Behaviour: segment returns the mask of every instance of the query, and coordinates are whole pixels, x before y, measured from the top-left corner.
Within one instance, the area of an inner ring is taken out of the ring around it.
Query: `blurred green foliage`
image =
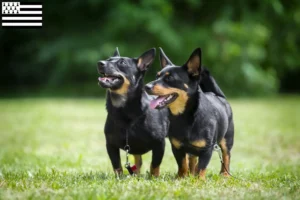
[[[98,60],[110,57],[117,45],[122,56],[137,57],[149,48],[156,47],[162,47],[173,62],[178,65],[183,64],[196,47],[201,47],[203,54],[203,64],[208,67],[227,95],[237,95],[242,96],[274,94],[280,90],[289,91],[290,84],[300,92],[300,57],[300,1],[292,0],[248,0],[242,1],[230,0],[222,2],[218,1],[191,0],[183,1],[166,1],[154,0],[132,1],[128,0],[118,1],[114,0],[110,1],[96,0],[80,1],[76,0],[62,1],[43,1],[43,28],[36,30],[23,30],[1,29],[0,35],[1,71],[0,75],[1,87],[5,91],[32,91],[52,94],[60,91],[63,95],[74,94],[79,96],[84,95],[98,95],[100,90],[97,86],[97,77],[96,64]],[[156,61],[147,74],[146,81],[153,79],[160,67],[157,56]],[[298,74],[292,79],[286,78],[289,74]]]

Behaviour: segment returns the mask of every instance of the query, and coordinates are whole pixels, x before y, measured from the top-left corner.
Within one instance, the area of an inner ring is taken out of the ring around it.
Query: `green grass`
[[[175,178],[177,167],[171,152],[169,142],[167,142],[166,153],[161,168],[161,177],[152,179],[148,176],[151,154],[143,155],[144,162],[141,177],[124,177],[119,180],[115,179],[111,167],[106,151],[103,130],[106,115],[104,99],[24,99],[0,100],[0,199],[136,199],[296,199],[300,199],[300,97],[281,97],[276,99],[238,99],[230,101],[234,111],[234,118],[236,131],[235,142],[232,154],[232,174],[241,180],[219,177],[220,164],[216,152],[213,156],[208,168],[207,180],[204,182],[194,177],[189,177],[179,180]],[[122,153],[122,161],[124,162],[124,153]]]

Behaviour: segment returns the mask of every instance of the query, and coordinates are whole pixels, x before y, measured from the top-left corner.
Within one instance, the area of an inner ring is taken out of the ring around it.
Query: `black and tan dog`
[[[157,73],[157,79],[149,83],[145,86],[147,92],[152,95],[157,95],[158,97],[150,103],[151,107],[157,109],[168,107],[170,113],[169,117],[170,121],[170,126],[168,135],[172,145],[172,150],[178,165],[178,176],[182,177],[187,175],[189,167],[192,174],[197,173],[203,179],[205,179],[206,168],[211,158],[214,144],[218,144],[221,147],[224,164],[221,168],[221,173],[228,177],[229,173],[230,157],[230,152],[233,145],[234,135],[234,127],[231,108],[223,93],[214,80],[209,74],[207,70],[202,69],[201,64],[201,49],[197,48],[192,54],[186,63],[181,67],[173,65],[161,48],[160,55],[161,65],[163,69]],[[198,156],[198,164],[196,165],[196,158]],[[188,163],[188,154],[190,162]]]
[[[117,48],[113,56],[106,60],[102,60],[98,62],[98,72],[102,75],[99,78],[99,85],[107,89],[106,106],[108,113],[104,130],[106,138],[106,143],[107,151],[111,161],[114,171],[118,175],[122,173],[122,169],[120,155],[120,149],[124,149],[126,142],[126,134],[128,134],[128,144],[130,147],[129,153],[134,155],[138,173],[142,164],[142,159],[141,155],[152,150],[152,160],[150,169],[150,173],[155,176],[159,176],[159,168],[164,154],[165,146],[165,138],[167,134],[169,122],[167,116],[168,112],[167,109],[163,110],[157,110],[149,109],[149,103],[153,98],[144,91],[143,79],[146,71],[153,61],[155,57],[155,49],[151,49],[143,54],[138,58],[120,57],[118,50]]]

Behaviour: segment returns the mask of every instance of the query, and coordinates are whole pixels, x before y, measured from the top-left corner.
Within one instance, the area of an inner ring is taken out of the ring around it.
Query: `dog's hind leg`
[[[140,170],[142,165],[142,156],[140,155],[132,155],[134,156],[135,164],[137,168],[136,173],[139,174],[140,174]]]
[[[229,176],[230,166],[230,152],[229,152],[227,147],[226,140],[227,139],[223,138],[220,143],[219,145],[220,145],[222,152],[222,157],[223,163],[221,163],[221,169],[220,174],[226,177]]]
[[[123,173],[123,170],[121,164],[120,152],[119,148],[117,148],[111,145],[107,144],[106,145],[107,151],[111,161],[113,168],[114,171],[117,177]]]
[[[221,168],[220,174],[224,175],[226,177],[230,176],[230,168],[231,150],[233,145],[234,135],[234,130],[233,123],[231,122],[228,129],[227,133],[226,133],[224,138],[221,140],[219,144],[221,148],[222,152],[222,156],[223,162]]]
[[[164,155],[165,147],[165,142],[164,140],[159,142],[155,145],[154,144],[155,148],[152,151],[152,160],[150,168],[150,174],[154,176],[158,177],[160,173],[160,165],[162,161]]]

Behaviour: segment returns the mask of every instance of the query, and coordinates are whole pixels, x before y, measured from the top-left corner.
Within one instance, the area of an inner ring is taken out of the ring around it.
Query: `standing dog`
[[[151,175],[159,176],[159,168],[164,154],[165,146],[165,138],[167,134],[169,122],[167,116],[168,110],[159,110],[149,109],[149,101],[153,98],[144,92],[144,88],[143,79],[146,71],[153,61],[155,57],[155,49],[148,50],[138,58],[121,57],[117,48],[113,56],[106,60],[102,60],[98,62],[98,71],[101,75],[98,80],[100,86],[107,89],[106,106],[108,113],[104,130],[106,139],[106,146],[114,171],[118,175],[123,173],[120,156],[120,149],[124,149],[127,144],[130,146],[129,153],[134,155],[138,174],[142,163],[142,159],[141,155],[152,150],[152,160],[150,170]]]
[[[170,123],[169,133],[168,135],[172,145],[172,150],[178,165],[178,177],[186,176],[190,167],[191,173],[199,173],[200,178],[205,179],[206,168],[211,158],[214,144],[218,144],[221,148],[224,163],[221,168],[221,173],[226,176],[229,176],[230,152],[233,145],[234,135],[234,127],[231,108],[223,93],[214,80],[209,74],[207,70],[202,70],[201,63],[201,49],[197,48],[192,54],[186,63],[180,67],[174,65],[160,48],[160,58],[162,69],[157,75],[156,80],[149,83],[145,86],[147,92],[152,95],[157,95],[158,97],[150,103],[151,107],[157,109],[168,107],[170,113],[169,117]],[[188,167],[187,153],[190,155],[190,162]],[[198,157],[198,163],[196,167],[195,157]]]

